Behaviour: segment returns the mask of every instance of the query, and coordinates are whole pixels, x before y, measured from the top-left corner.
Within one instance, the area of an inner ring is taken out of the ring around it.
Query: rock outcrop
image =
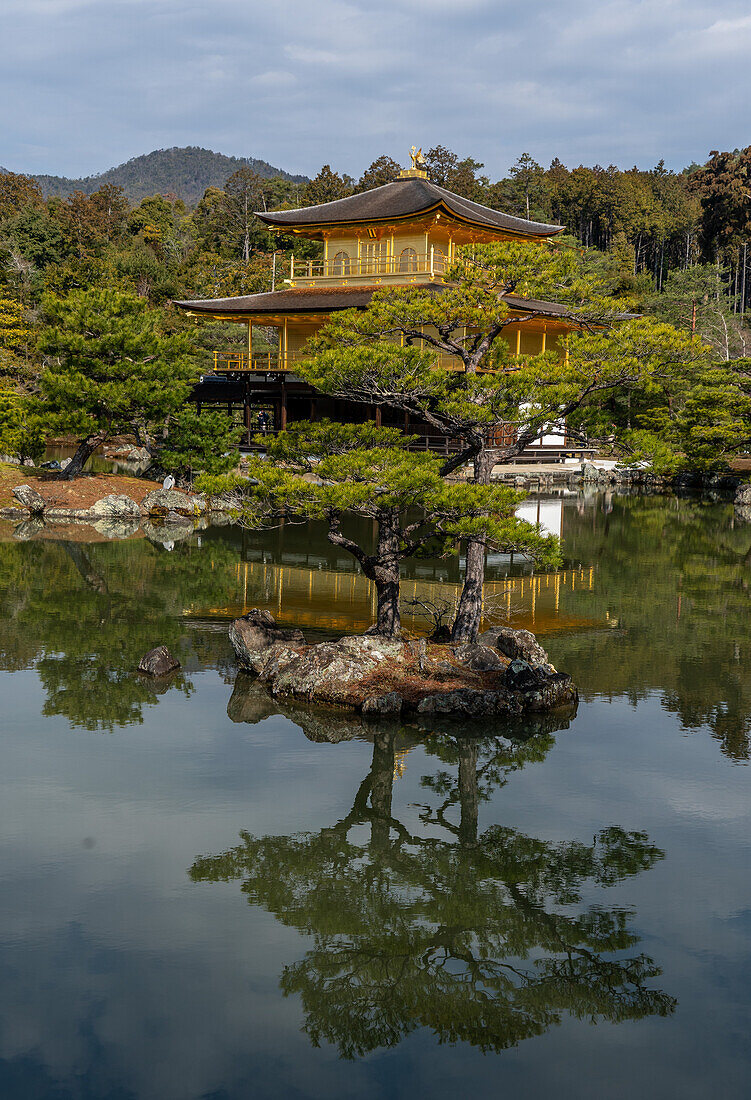
[[[488,715],[514,717],[575,705],[578,696],[569,676],[557,672],[531,633],[505,630],[483,635],[483,644],[445,645],[385,638],[370,634],[308,645],[300,631],[279,629],[269,612],[256,609],[230,625],[229,635],[241,669],[254,674],[275,697],[348,707],[370,717],[397,718],[404,714],[473,717]],[[502,647],[527,656],[508,657]]]
[[[307,644],[300,630],[287,630],[277,627],[274,618],[269,612],[253,608],[247,615],[235,620],[230,624],[229,635],[240,668],[259,675],[261,670],[276,657],[279,646],[296,654]]]
[[[536,638],[531,632],[524,630],[516,630],[506,627],[494,627],[480,635],[478,641],[485,646],[492,647],[512,661],[519,659],[533,666],[541,666],[552,671],[547,652],[539,644]]]
[[[37,491],[27,484],[22,484],[17,486],[13,490],[13,494],[19,503],[33,515],[42,513],[45,507],[46,503],[43,497]]]
[[[96,501],[88,510],[90,517],[98,519],[133,520],[140,521],[141,510],[138,504],[126,495],[120,494],[111,494]]]
[[[185,516],[196,516],[203,515],[206,511],[206,502],[202,497],[186,493],[176,489],[158,489],[150,492],[144,497],[141,506],[142,513],[155,517],[164,517],[172,512]]]

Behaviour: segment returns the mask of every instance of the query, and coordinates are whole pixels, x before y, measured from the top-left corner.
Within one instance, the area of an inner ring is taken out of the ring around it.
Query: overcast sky
[[[12,170],[78,176],[97,172],[155,148],[193,144],[240,156],[257,156],[289,171],[314,174],[324,161],[356,176],[382,151],[405,163],[412,142],[426,149],[439,143],[484,162],[491,179],[500,176],[526,150],[546,166],[555,155],[571,167],[579,163],[650,167],[662,157],[672,169],[705,159],[711,148],[727,149],[751,144],[751,4],[746,0],[311,0],[1,0],[3,37],[0,54],[0,165]]]

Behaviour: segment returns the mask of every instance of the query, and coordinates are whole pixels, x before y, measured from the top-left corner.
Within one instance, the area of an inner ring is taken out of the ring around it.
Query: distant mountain
[[[209,185],[221,187],[229,176],[240,167],[250,167],[266,179],[277,176],[296,182],[305,182],[307,177],[288,173],[256,158],[237,158],[198,147],[190,147],[163,149],[139,156],[99,174],[78,179],[47,175],[35,175],[46,197],[53,196],[64,197],[77,189],[89,194],[105,184],[121,186],[131,203],[137,203],[146,196],[161,193],[174,193],[190,206],[198,202]]]

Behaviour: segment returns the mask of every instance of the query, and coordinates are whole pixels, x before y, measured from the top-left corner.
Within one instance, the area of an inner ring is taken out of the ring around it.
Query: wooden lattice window
[[[417,271],[417,255],[416,250],[410,247],[406,247],[401,251],[399,261],[399,269],[400,273],[412,273]]]
[[[350,273],[350,256],[345,250],[340,250],[333,258],[331,271],[334,276],[348,276]]]
[[[361,274],[377,274],[384,273],[387,268],[387,254],[388,244],[384,239],[383,241],[363,242],[361,246]]]

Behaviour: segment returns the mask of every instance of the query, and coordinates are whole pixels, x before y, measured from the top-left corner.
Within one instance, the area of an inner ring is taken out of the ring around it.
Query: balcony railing
[[[213,351],[213,371],[221,373],[250,372],[259,373],[290,373],[295,371],[297,364],[311,356],[303,352],[287,352],[286,355],[276,351],[262,352],[253,352],[251,357],[247,352],[227,353]],[[455,356],[440,352],[435,352],[435,365],[445,370],[458,371],[463,370],[461,360]],[[516,366],[505,367],[507,373],[517,370]],[[486,373],[482,369],[479,373]]]
[[[333,279],[342,280],[368,278],[379,278],[383,276],[400,276],[406,278],[417,275],[430,276],[443,276],[450,265],[445,253],[433,248],[430,252],[421,254],[408,250],[410,254],[405,256],[404,252],[392,256],[368,257],[348,257],[336,256],[327,260],[308,260],[291,258],[290,281],[303,279]]]
[[[221,373],[234,372],[290,372],[294,370],[296,364],[307,357],[301,352],[289,352],[285,355],[277,351],[261,352],[253,352],[251,356],[247,352],[227,353],[213,351],[213,370]]]

